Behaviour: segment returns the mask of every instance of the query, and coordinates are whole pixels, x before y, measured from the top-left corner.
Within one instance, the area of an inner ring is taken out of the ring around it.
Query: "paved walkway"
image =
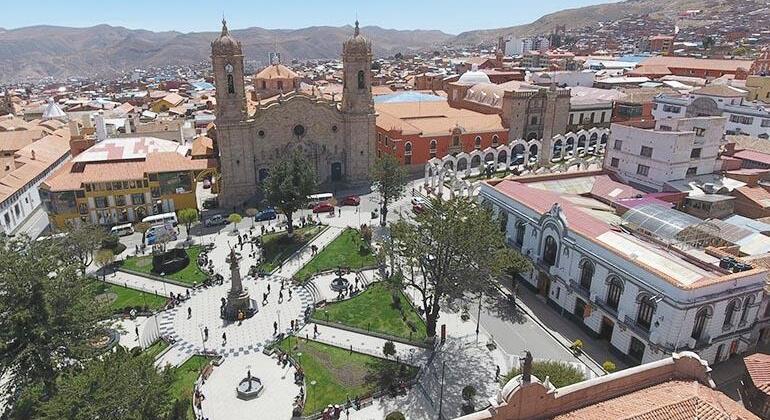
[[[288,279],[292,277],[308,262],[314,257],[309,246],[313,245],[317,246],[319,252],[340,235],[343,229],[339,227],[330,226],[312,241],[289,257],[278,270],[273,273],[274,274]]]
[[[311,282],[317,292],[316,301],[326,300],[328,302],[333,302],[338,300],[338,292],[332,290],[331,285],[332,281],[338,277],[334,272],[315,276]],[[359,290],[363,289],[364,285],[356,281],[356,274],[354,273],[342,276],[348,280],[351,286],[357,286]],[[372,283],[378,270],[374,269],[370,270],[364,270],[361,272],[366,278],[366,284]]]
[[[156,294],[165,297],[169,297],[172,292],[176,295],[181,294],[185,294],[188,288],[177,285],[164,282],[116,270],[113,274],[108,274],[104,277],[100,276],[99,278],[104,280],[108,283]]]

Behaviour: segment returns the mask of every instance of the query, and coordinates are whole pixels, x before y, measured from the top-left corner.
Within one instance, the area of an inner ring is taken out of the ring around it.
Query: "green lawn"
[[[191,285],[195,283],[202,284],[206,278],[206,274],[200,270],[197,264],[197,258],[203,248],[200,246],[193,246],[186,249],[190,262],[185,268],[175,273],[165,275],[164,277]],[[138,256],[133,256],[126,258],[123,262],[122,267],[132,271],[149,274],[156,274],[151,272],[152,268],[152,255]]]
[[[357,396],[363,396],[372,392],[376,389],[376,384],[371,382],[368,377],[373,366],[379,364],[394,364],[396,363],[359,353],[351,353],[347,350],[313,341],[307,341],[291,336],[279,343],[279,347],[285,352],[291,353],[301,366],[305,374],[306,392],[306,404],[302,415],[309,415],[320,411],[329,404],[345,403],[348,397],[352,400]],[[409,366],[409,375],[416,375],[417,369]],[[302,353],[301,357],[296,355]]]
[[[351,269],[358,269],[366,267],[372,267],[376,265],[376,256],[366,247],[366,252],[361,252],[361,247],[364,243],[358,230],[354,229],[346,229],[335,240],[330,243],[311,260],[299,270],[295,277],[300,281],[304,282],[317,273],[339,267],[347,267]]]
[[[263,271],[270,272],[279,266],[284,261],[309,242],[319,234],[324,229],[320,226],[315,225],[302,228],[295,229],[293,237],[289,238],[285,232],[273,233],[262,235],[261,239],[263,246],[263,262],[260,267]]]
[[[316,311],[313,317],[319,319],[338,323],[363,329],[413,340],[423,340],[427,336],[425,323],[416,312],[402,292],[398,292],[401,298],[401,307],[406,317],[406,322],[403,318],[401,312],[392,305],[392,295],[383,283],[376,283],[357,296],[345,301],[330,304],[322,310]],[[409,324],[415,327],[414,332]]]
[[[99,295],[105,294],[97,298],[102,299],[108,299],[110,309],[114,312],[122,312],[129,308],[140,307],[147,306],[149,310],[158,310],[163,308],[166,302],[166,298],[154,294],[127,288],[102,282],[95,282],[96,292]]]
[[[209,358],[204,356],[196,355],[193,356],[180,366],[172,369],[174,380],[171,387],[171,394],[173,398],[190,401],[188,408],[187,419],[194,419],[192,407],[192,396],[194,389],[194,385],[202,370],[208,362]]]
[[[145,348],[144,353],[148,355],[154,359],[162,352],[169,347],[169,344],[163,340],[160,339],[146,349]]]

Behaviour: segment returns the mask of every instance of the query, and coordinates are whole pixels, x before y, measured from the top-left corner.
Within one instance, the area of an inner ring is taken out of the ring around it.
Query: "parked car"
[[[415,204],[412,206],[412,210],[415,214],[419,214],[424,212],[425,210],[425,206],[422,204]]]
[[[221,215],[215,215],[205,220],[204,225],[208,227],[211,226],[225,225],[228,224],[228,220]]]
[[[277,215],[274,209],[269,207],[255,214],[254,219],[256,221],[260,221],[273,220],[277,218]]]
[[[360,197],[355,195],[350,195],[343,198],[341,205],[353,206],[358,206],[360,203]]]
[[[203,204],[203,208],[206,209],[212,209],[218,207],[218,198],[216,197],[211,197],[204,200]]]
[[[415,205],[422,205],[426,204],[426,200],[422,197],[418,196],[414,196],[411,200],[411,204],[414,206]]]
[[[335,209],[333,205],[329,203],[321,203],[312,208],[312,212],[315,213],[329,213],[334,212]]]

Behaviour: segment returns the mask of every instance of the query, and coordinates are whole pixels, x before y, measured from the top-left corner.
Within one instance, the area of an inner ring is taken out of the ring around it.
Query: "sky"
[[[363,26],[373,25],[396,29],[437,29],[452,34],[470,30],[512,26],[530,22],[545,14],[564,9],[609,2],[618,0],[360,0],[281,0],[277,1],[255,0],[131,0],[127,1],[105,0],[47,0],[7,1],[0,2],[0,28],[11,29],[35,25],[48,25],[85,27],[103,24],[156,31],[176,30],[182,32],[219,31],[222,14],[226,16],[230,29],[236,29],[256,26],[271,29],[292,29],[310,26],[341,26],[353,23],[357,16]]]

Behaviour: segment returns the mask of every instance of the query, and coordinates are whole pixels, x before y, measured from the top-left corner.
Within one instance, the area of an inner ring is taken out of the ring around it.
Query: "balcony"
[[[638,324],[635,318],[630,316],[626,315],[623,323],[630,329],[634,332],[641,337],[648,339],[651,331],[647,328]]]
[[[569,280],[569,285],[572,290],[580,296],[584,298],[585,299],[590,301],[590,290],[583,287],[579,282],[572,279]]]
[[[690,341],[689,345],[692,350],[700,350],[707,347],[711,345],[712,341],[710,336],[704,335],[697,339],[691,338],[690,337]]]
[[[594,297],[593,302],[600,308],[607,313],[611,315],[617,319],[618,317],[618,313],[617,308],[614,308],[607,303],[604,299],[602,299],[597,296],[598,297]]]

